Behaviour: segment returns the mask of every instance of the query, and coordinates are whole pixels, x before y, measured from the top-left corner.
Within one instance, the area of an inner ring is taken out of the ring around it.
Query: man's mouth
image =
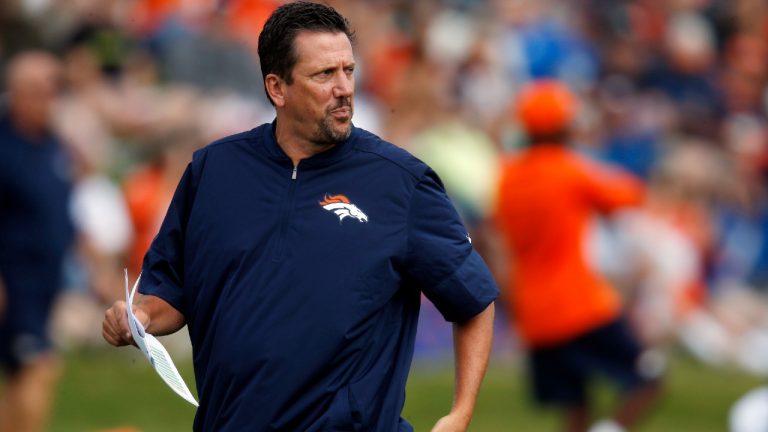
[[[340,106],[335,108],[330,111],[330,113],[333,117],[341,120],[345,120],[350,117],[351,117],[352,113],[352,109],[349,105]]]
[[[335,113],[347,114],[351,113],[351,107],[347,106],[341,106],[343,107],[338,107],[331,110],[331,113],[337,114]]]

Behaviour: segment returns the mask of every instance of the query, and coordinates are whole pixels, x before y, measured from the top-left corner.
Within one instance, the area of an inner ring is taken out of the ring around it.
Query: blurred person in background
[[[0,46],[0,70],[4,69],[7,65],[7,61],[19,53],[28,50],[42,47],[43,39],[38,28],[32,23],[25,19],[21,16],[22,2],[18,0],[7,0],[0,3]]]
[[[538,402],[558,406],[563,409],[566,431],[623,431],[637,424],[657,398],[659,390],[658,378],[642,368],[643,350],[622,320],[622,305],[619,293],[590,266],[585,257],[585,242],[592,217],[609,214],[624,207],[639,205],[645,192],[640,181],[627,173],[583,159],[567,147],[568,131],[576,110],[576,98],[566,86],[554,79],[532,81],[520,91],[515,106],[515,114],[530,139],[530,147],[503,163],[499,182],[496,219],[506,249],[509,253],[506,295],[511,316],[528,351],[533,391]],[[591,417],[588,388],[595,376],[605,376],[621,388],[623,395],[612,419],[598,422],[590,430]]]
[[[205,92],[231,92],[247,98],[264,98],[263,93],[258,86],[259,70],[257,58],[251,54],[247,45],[236,38],[227,14],[219,11],[210,11],[207,24],[203,29],[167,41],[164,54],[160,59],[164,76],[173,81],[191,85]]]
[[[465,47],[462,53],[453,52],[433,41],[426,55],[415,60],[413,71],[418,67],[424,72],[417,81],[416,74],[411,75],[409,97],[420,101],[426,112],[419,116],[421,122],[404,145],[411,152],[439,173],[446,190],[457,209],[473,241],[473,246],[486,260],[490,258],[485,246],[487,237],[490,233],[488,221],[496,186],[498,166],[498,151],[495,143],[485,130],[474,125],[461,112],[461,101],[453,88],[460,66],[461,59],[470,55],[470,46]],[[441,24],[449,28],[442,30],[434,30],[435,33],[446,34],[454,30],[453,26],[467,24],[461,19],[454,17],[457,22],[450,25]]]
[[[131,275],[136,276],[140,272],[143,258],[159,230],[166,211],[172,199],[178,180],[184,171],[193,151],[198,148],[199,137],[194,130],[187,128],[169,132],[163,136],[165,143],[158,146],[148,162],[139,166],[125,177],[123,187],[128,209],[135,233],[128,256],[128,268]]]
[[[50,311],[61,284],[63,258],[70,248],[74,234],[69,212],[71,181],[68,160],[58,138],[49,130],[51,110],[59,89],[60,63],[46,52],[26,52],[15,57],[9,64],[6,77],[7,105],[0,116],[0,278],[5,291],[6,307],[0,317],[0,363],[7,379],[0,403],[0,432],[40,431],[45,429],[56,383],[60,374],[58,361],[52,350],[47,327]]]
[[[642,206],[630,209],[611,219],[611,233],[616,243],[605,258],[614,262],[613,269],[607,271],[613,283],[622,289],[626,299],[625,313],[635,334],[645,346],[659,348],[659,353],[673,342],[681,342],[700,359],[711,358],[712,344],[707,334],[695,330],[710,321],[710,314],[706,313],[707,299],[706,267],[713,250],[714,232],[709,207],[713,198],[731,175],[712,145],[698,140],[678,142],[650,174]]]
[[[677,128],[683,133],[703,137],[710,137],[717,134],[717,126],[723,115],[724,109],[722,94],[719,87],[717,71],[715,37],[711,23],[697,11],[683,11],[671,14],[667,20],[659,58],[644,79],[643,84],[662,93],[677,106]]]
[[[448,414],[437,421],[434,431],[467,431],[490,354],[496,286],[486,266],[472,246],[466,231],[434,171],[408,153],[352,125],[355,63],[349,22],[329,6],[299,1],[278,8],[267,21],[258,43],[265,89],[276,110],[276,121],[221,140],[196,152],[182,177],[162,226],[145,257],[136,314],[151,334],[169,334],[189,325],[200,406],[194,422],[194,430],[343,430],[412,431],[413,427],[401,415],[405,400],[405,386],[413,354],[420,295],[423,291],[454,326],[456,367],[455,398]],[[104,339],[116,346],[131,344],[124,302],[118,301],[107,311],[103,325]]]

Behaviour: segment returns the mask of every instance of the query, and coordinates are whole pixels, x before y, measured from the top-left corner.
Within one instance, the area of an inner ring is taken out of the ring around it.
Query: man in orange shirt
[[[624,390],[624,398],[612,420],[598,423],[592,430],[621,431],[633,425],[645,412],[658,393],[658,382],[643,366],[643,351],[621,320],[622,308],[620,296],[589,264],[585,257],[585,241],[592,218],[599,214],[609,214],[616,209],[639,204],[643,196],[643,185],[629,174],[586,160],[566,147],[568,126],[575,112],[575,96],[563,85],[550,79],[531,83],[521,91],[516,107],[518,119],[530,138],[530,147],[503,163],[498,192],[496,220],[509,256],[508,303],[510,316],[515,320],[518,332],[528,348],[535,396],[541,403],[553,403],[564,408],[567,431],[586,431],[591,423],[586,389],[589,379],[595,375],[607,376]]]

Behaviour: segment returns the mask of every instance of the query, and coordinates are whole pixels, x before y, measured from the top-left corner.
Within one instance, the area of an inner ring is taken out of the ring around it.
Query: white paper
[[[132,308],[133,299],[140,280],[140,274],[129,294],[127,269],[125,271],[125,287],[128,321],[131,334],[138,347],[165,383],[176,393],[184,399],[195,406],[199,406],[174,364],[169,354],[162,344],[152,335],[145,332],[143,326],[136,318],[133,313]]]

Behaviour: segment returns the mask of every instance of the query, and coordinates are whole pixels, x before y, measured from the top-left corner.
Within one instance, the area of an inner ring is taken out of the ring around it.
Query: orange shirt
[[[159,229],[166,211],[172,198],[173,191],[168,188],[164,179],[164,175],[160,167],[150,165],[131,173],[124,181],[124,192],[129,211],[134,227],[134,242],[131,248],[129,258],[129,269],[134,276],[139,273],[144,256]]]
[[[514,269],[509,280],[510,313],[515,320],[523,340],[531,346],[540,346],[565,340],[583,333],[617,318],[621,307],[619,294],[587,263],[585,239],[593,216],[597,213],[607,213],[615,209],[640,203],[643,193],[642,183],[630,175],[590,161],[560,145],[538,145],[503,163],[498,193],[496,221],[510,255],[509,269]]]

